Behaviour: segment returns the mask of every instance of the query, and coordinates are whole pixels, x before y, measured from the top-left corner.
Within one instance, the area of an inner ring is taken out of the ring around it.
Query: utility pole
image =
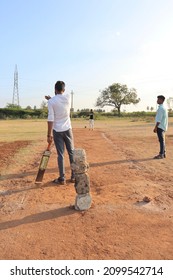
[[[74,111],[73,102],[73,100],[74,92],[72,90],[71,93],[71,110],[70,108],[71,115],[71,119]]]
[[[173,97],[169,97],[167,100],[168,109],[171,110],[173,110]]]
[[[19,98],[18,83],[18,74],[17,65],[15,65],[14,80],[13,96],[12,104],[15,105],[19,106]]]

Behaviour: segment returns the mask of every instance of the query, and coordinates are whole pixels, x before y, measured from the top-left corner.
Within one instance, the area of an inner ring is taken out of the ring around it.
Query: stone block
[[[77,193],[80,194],[84,194],[89,193],[90,189],[90,184],[89,175],[85,173],[81,174],[75,174],[75,188]]]
[[[86,173],[87,172],[89,168],[89,164],[85,162],[86,163],[82,162],[80,164],[78,163],[79,164],[73,163],[71,164],[71,168],[74,172],[76,174]]]
[[[87,162],[86,161],[86,154],[84,149],[76,148],[78,149],[74,149],[73,153],[73,157],[74,163],[78,164],[83,163]]]
[[[75,209],[78,210],[82,211],[85,210],[89,209],[91,207],[91,203],[92,199],[91,200],[91,196],[88,192],[88,194],[79,194],[76,196],[75,205]]]

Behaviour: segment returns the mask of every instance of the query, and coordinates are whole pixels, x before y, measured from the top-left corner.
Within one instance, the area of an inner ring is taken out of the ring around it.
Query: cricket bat
[[[51,143],[49,143],[46,150],[44,152],[41,159],[40,163],[39,168],[35,182],[36,183],[41,183],[43,179],[44,174],[47,167],[48,162],[50,157],[51,152],[50,149]]]

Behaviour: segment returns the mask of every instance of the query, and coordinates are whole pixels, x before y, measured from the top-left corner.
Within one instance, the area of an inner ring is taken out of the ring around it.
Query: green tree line
[[[39,119],[48,117],[47,116],[47,112],[46,110],[38,109],[29,109],[31,110],[16,108],[0,108],[0,119],[20,119],[41,118]]]

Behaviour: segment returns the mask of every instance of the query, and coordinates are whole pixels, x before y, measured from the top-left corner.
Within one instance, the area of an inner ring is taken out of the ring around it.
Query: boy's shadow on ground
[[[142,159],[133,159],[123,160],[119,160],[104,162],[89,163],[89,167],[93,167],[109,165],[117,164],[130,163],[135,163],[149,161],[153,160],[153,158],[144,158]],[[25,177],[34,175],[36,177],[38,169],[35,173],[35,171],[31,171],[18,174],[20,173],[18,173],[3,175],[0,176],[0,181],[8,179],[23,178]],[[57,168],[48,168],[50,169],[46,169],[46,173],[57,173]],[[71,168],[67,167],[66,170],[68,170]]]

